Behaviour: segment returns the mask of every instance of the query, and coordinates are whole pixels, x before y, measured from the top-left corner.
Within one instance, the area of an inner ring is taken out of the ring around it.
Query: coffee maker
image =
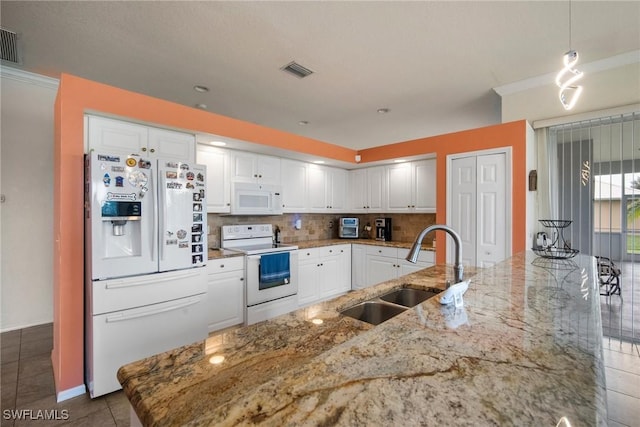
[[[375,221],[376,236],[376,240],[387,241],[391,241],[392,237],[391,236],[391,231],[392,227],[391,222],[391,218],[376,218]]]

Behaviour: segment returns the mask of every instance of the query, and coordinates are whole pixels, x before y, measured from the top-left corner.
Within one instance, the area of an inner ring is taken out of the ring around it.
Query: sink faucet
[[[460,236],[450,227],[446,225],[440,225],[436,224],[423,229],[415,240],[409,253],[405,259],[410,262],[416,263],[423,239],[431,231],[439,230],[447,232],[453,239],[456,247],[455,256],[454,272],[455,274],[455,283],[463,282],[463,267],[461,263],[462,255],[462,244]]]

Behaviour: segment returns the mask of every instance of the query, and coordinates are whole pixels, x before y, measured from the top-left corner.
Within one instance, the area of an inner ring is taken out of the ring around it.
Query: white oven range
[[[221,247],[228,250],[232,250],[245,253],[245,324],[249,325],[293,311],[298,308],[297,294],[298,288],[298,247],[293,245],[274,244],[273,233],[273,228],[271,224],[254,224],[250,225],[237,225],[221,226]]]

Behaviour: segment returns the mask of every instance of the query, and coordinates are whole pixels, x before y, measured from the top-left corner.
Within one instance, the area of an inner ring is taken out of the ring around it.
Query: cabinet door
[[[195,136],[191,134],[156,128],[149,128],[148,151],[150,155],[154,157],[170,159],[187,163],[195,163],[195,153],[196,149]]]
[[[412,206],[416,212],[427,212],[436,213],[436,158],[413,163],[413,197]]]
[[[244,323],[244,285],[243,270],[236,270],[227,272],[212,274],[208,275],[207,309],[208,327],[209,332]]]
[[[327,202],[327,176],[326,169],[317,165],[309,165],[308,170],[308,196],[309,210],[313,212],[325,212],[328,210],[329,206]]]
[[[256,158],[256,167],[258,182],[266,184],[281,185],[281,159],[277,157],[265,156],[258,155]]]
[[[298,213],[307,211],[306,197],[307,193],[307,163],[285,159],[281,160],[282,170],[282,188],[283,212],[291,212]]]
[[[338,267],[337,269],[339,273],[338,277],[338,281],[339,285],[337,287],[339,293],[349,292],[352,288],[351,280],[352,276],[352,257],[351,253],[352,249],[352,245],[340,245],[338,249],[339,255]]]
[[[320,268],[321,298],[326,299],[346,292],[351,289],[351,260],[350,245],[334,245],[320,248],[321,255],[319,260]]]
[[[234,152],[231,161],[231,180],[234,182],[256,182],[257,175],[256,155],[251,153],[243,152]]]
[[[298,305],[301,307],[314,303],[320,299],[319,280],[319,259],[318,250],[315,248],[313,249],[300,250],[298,254],[299,259],[298,268],[298,276],[299,280],[298,287]]]
[[[320,283],[320,291],[322,299],[327,299],[340,293],[339,280],[339,255],[334,255],[320,258],[319,263],[320,268],[318,272]]]
[[[367,204],[369,212],[383,212],[384,186],[384,167],[375,167],[367,169],[367,188],[368,202]]]
[[[197,162],[206,166],[206,192],[207,212],[216,213],[228,213],[230,210],[230,196],[229,165],[228,152],[214,147],[198,144],[197,149]]]
[[[367,286],[371,286],[393,279],[397,278],[398,274],[397,262],[397,258],[392,258],[374,255],[367,255]]]
[[[346,170],[332,168],[328,168],[329,174],[329,185],[327,186],[328,192],[327,198],[329,201],[330,211],[337,212],[347,212],[347,189],[348,175]]]
[[[123,121],[93,116],[88,116],[88,149],[93,150],[107,154],[122,154],[127,155],[132,154],[147,155],[148,128],[144,126]]]
[[[386,183],[385,200],[384,207],[385,211],[398,212],[410,212],[412,207],[412,169],[411,164],[407,162],[385,167],[385,173]]]
[[[349,170],[349,197],[348,206],[350,212],[367,212],[368,197],[367,192],[367,173],[366,169]]]
[[[366,256],[366,246],[364,245],[353,244],[351,250],[351,285],[353,289],[360,289],[365,288],[367,283],[366,266],[367,257]]]

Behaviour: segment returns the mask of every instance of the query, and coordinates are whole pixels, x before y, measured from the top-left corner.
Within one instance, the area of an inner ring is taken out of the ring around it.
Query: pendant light
[[[569,0],[569,51],[564,54],[563,59],[563,67],[557,75],[555,81],[556,85],[560,88],[559,93],[559,99],[565,110],[571,110],[575,105],[583,89],[582,86],[574,84],[583,77],[583,73],[575,68],[573,68],[578,61],[578,53],[571,48],[571,3]]]

